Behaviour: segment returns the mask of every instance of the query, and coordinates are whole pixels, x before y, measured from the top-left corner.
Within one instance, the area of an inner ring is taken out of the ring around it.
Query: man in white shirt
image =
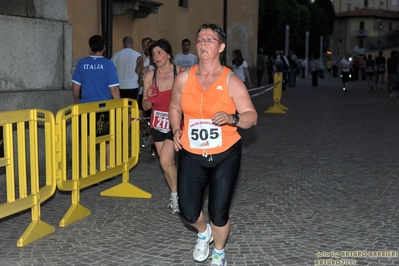
[[[173,64],[175,65],[184,66],[182,67],[188,68],[198,63],[198,57],[190,52],[191,44],[190,40],[186,39],[185,38],[182,42],[182,53],[178,53],[174,58]]]
[[[138,99],[139,87],[138,80],[139,76],[136,72],[136,68],[137,64],[141,61],[141,54],[133,49],[133,40],[131,36],[127,36],[123,38],[123,49],[117,52],[113,55],[111,59],[114,63],[116,67],[118,77],[120,84],[119,86],[121,98],[129,98],[137,100]]]

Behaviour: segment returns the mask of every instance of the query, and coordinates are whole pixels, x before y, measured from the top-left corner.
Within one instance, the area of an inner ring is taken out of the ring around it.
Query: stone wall
[[[70,90],[71,64],[72,27],[67,22],[68,18],[65,0],[16,0],[12,1],[0,0],[0,48],[0,57],[2,62],[0,66],[0,111],[5,111],[29,108],[40,108],[50,110],[54,112],[63,107],[73,103]]]
[[[72,93],[70,89],[71,85],[72,53],[72,27],[68,22],[68,16],[66,4],[66,0],[0,0],[0,56],[1,60],[0,67],[0,111],[7,111],[38,108],[52,111],[55,115],[58,110],[73,103]],[[0,138],[0,155],[3,150],[3,140]],[[0,168],[0,174],[4,173],[4,169]],[[40,156],[39,161],[45,160]],[[43,153],[42,149],[39,154]]]

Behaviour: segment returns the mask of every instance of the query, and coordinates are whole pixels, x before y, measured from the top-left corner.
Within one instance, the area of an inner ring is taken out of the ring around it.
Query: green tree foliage
[[[312,2],[309,0],[259,0],[259,16],[258,39],[258,46],[263,48],[268,55],[274,55],[276,50],[284,50],[285,44],[285,33],[286,25],[289,25],[289,43],[289,48],[295,51],[298,56],[305,56],[306,31],[309,31],[309,52],[318,56],[320,44],[320,36],[323,36],[323,40],[328,44],[328,37],[333,31],[335,15],[334,9],[331,0],[316,0]],[[325,49],[328,46],[324,45]]]
[[[315,4],[319,10],[322,10],[326,19],[326,26],[327,34],[330,35],[333,33],[335,17],[335,13],[333,5],[331,0],[317,0],[314,2],[314,6]]]

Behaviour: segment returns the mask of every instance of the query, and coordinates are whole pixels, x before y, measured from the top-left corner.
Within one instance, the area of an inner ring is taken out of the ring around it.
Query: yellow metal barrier
[[[17,247],[22,247],[55,231],[54,227],[40,220],[41,216],[40,208],[40,204],[50,198],[55,192],[56,187],[55,178],[55,147],[54,142],[55,124],[53,114],[49,111],[37,109],[23,110],[0,112],[0,125],[2,129],[2,142],[4,150],[4,154],[0,159],[0,167],[5,167],[6,188],[7,202],[0,204],[0,219],[25,210],[31,209],[32,221],[17,242]],[[45,165],[41,167],[38,159],[42,153],[38,142],[44,138],[44,151]],[[45,180],[41,180],[40,173],[40,169],[45,169]],[[40,135],[44,132],[44,136]]]
[[[274,84],[276,84],[276,87],[273,92],[273,99],[274,105],[268,108],[268,110],[265,110],[264,113],[279,114],[283,114],[287,113],[285,111],[289,110],[288,108],[280,104],[280,102],[282,95],[282,88],[283,74],[280,72],[274,74]]]
[[[4,157],[4,153],[3,142],[3,129],[0,125],[0,158]]]
[[[59,223],[59,227],[64,227],[85,217],[90,215],[90,211],[79,203],[80,197],[80,190],[87,187],[118,175],[122,173],[122,183],[100,193],[104,196],[126,197],[141,198],[151,198],[151,194],[129,183],[129,170],[138,163],[140,147],[139,140],[139,121],[131,122],[131,118],[139,117],[137,101],[130,99],[119,99],[100,102],[72,105],[58,111],[56,118],[56,128],[58,138],[56,142],[57,182],[58,189],[72,192],[72,205]],[[105,135],[97,136],[93,132],[100,133],[109,127],[109,131]],[[100,113],[109,113],[109,124],[105,119]],[[109,149],[109,165],[106,164],[107,158],[107,149]],[[70,138],[66,135],[71,134]],[[72,153],[67,154],[68,150]]]

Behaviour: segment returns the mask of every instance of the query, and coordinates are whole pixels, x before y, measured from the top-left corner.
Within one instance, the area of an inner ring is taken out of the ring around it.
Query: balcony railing
[[[368,31],[366,30],[356,30],[355,33],[356,36],[359,37],[364,37],[368,36]]]

